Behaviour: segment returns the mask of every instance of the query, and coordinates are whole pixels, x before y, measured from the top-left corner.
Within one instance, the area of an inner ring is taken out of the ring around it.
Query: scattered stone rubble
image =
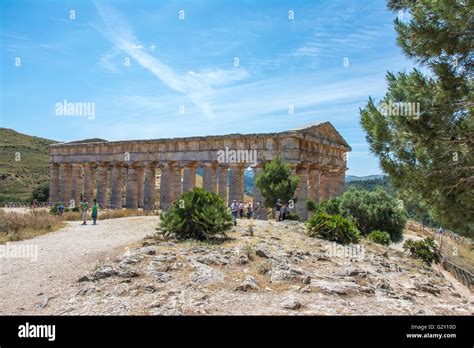
[[[472,301],[464,297],[436,270],[408,257],[398,250],[364,242],[364,258],[331,255],[328,251],[334,245],[324,240],[306,237],[304,224],[292,222],[253,221],[253,236],[246,235],[248,221],[240,221],[229,234],[229,239],[214,243],[165,241],[152,238],[144,240],[143,245],[112,262],[99,265],[88,274],[78,279],[76,292],[67,302],[58,305],[51,314],[84,315],[215,315],[219,314],[270,315],[418,315],[473,315]]]

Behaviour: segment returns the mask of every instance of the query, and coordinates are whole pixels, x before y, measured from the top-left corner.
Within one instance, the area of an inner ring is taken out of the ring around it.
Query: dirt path
[[[8,254],[5,258],[5,245],[0,256],[0,315],[19,314],[42,314],[44,308],[54,301],[60,301],[68,298],[78,278],[90,271],[101,261],[123,254],[127,246],[142,239],[147,235],[154,233],[159,221],[159,217],[130,217],[124,218],[99,221],[99,225],[95,226],[91,225],[81,226],[79,222],[68,222],[68,226],[56,232],[37,237],[29,240],[7,243]],[[12,253],[21,250],[29,250],[28,257],[14,257]]]

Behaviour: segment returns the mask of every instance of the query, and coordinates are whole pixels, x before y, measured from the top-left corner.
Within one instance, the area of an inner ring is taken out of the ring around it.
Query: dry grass
[[[441,248],[444,255],[446,255],[457,265],[466,269],[472,273],[474,273],[474,247],[472,244],[468,245],[464,243],[460,243],[457,241],[452,239],[448,236],[443,236]]]
[[[157,213],[150,212],[146,212],[141,210],[114,209],[116,210],[101,210],[98,216],[98,220],[104,220],[109,219],[129,217],[138,216],[144,216],[157,215]],[[80,221],[82,220],[80,212],[65,212],[62,217],[64,221]],[[90,214],[88,214],[88,220],[91,220]]]
[[[10,241],[15,241],[32,238],[43,234],[57,230],[65,226],[65,224],[60,217],[52,215],[48,212],[44,210],[32,210],[26,213],[8,212],[0,209],[0,243],[4,243]]]
[[[457,265],[466,269],[472,273],[474,273],[474,245],[470,239],[464,237],[460,237],[456,239],[452,238],[448,233],[442,235],[441,246],[442,253],[448,257],[453,262]],[[410,221],[407,225],[407,229],[414,232],[418,235],[424,238],[428,236],[435,237],[439,245],[440,242],[440,238],[436,236],[436,230],[426,227],[422,228],[420,224]]]

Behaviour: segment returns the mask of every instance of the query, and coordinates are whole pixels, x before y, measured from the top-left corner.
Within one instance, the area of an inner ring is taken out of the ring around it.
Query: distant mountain
[[[349,182],[355,181],[372,180],[382,179],[386,177],[386,175],[378,175],[360,176],[362,177],[350,175],[346,175],[346,183]]]
[[[107,140],[99,138],[92,138],[90,139],[86,139],[74,141],[68,142],[69,144],[80,143],[88,143],[103,142],[107,142]]]
[[[38,185],[49,181],[49,145],[58,142],[53,140],[26,135],[7,128],[0,128],[0,202],[27,200],[32,190]]]
[[[381,188],[390,193],[395,195],[395,188],[391,184],[388,176],[380,175],[370,175],[372,176],[360,177],[353,177],[352,180],[346,180],[345,187],[346,190],[353,188],[361,190],[373,191],[379,188]]]

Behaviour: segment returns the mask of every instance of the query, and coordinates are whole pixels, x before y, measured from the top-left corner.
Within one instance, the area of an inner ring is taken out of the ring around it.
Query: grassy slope
[[[48,149],[49,145],[57,141],[22,134],[10,129],[0,128],[0,202],[5,201],[14,201],[27,200],[32,190],[38,185],[49,180],[49,162]],[[15,154],[20,153],[20,160],[16,161]]]

